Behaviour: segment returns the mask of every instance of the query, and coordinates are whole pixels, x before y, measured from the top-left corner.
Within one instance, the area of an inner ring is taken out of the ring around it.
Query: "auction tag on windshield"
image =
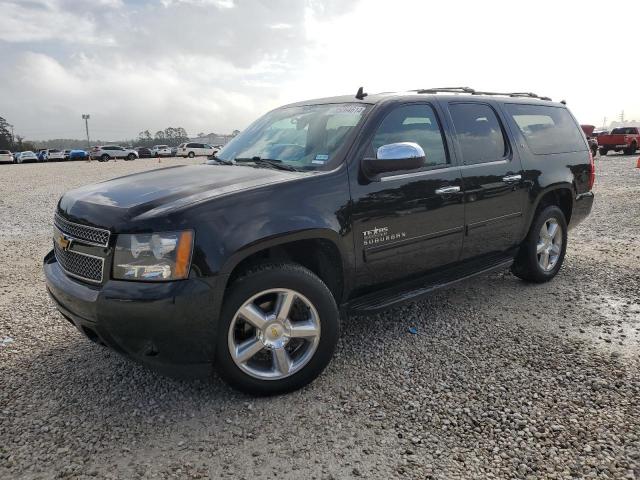
[[[312,160],[312,163],[315,164],[324,164],[328,161],[329,157],[329,155],[325,154],[317,154],[314,160]]]
[[[366,107],[362,105],[356,104],[345,104],[339,105],[333,107],[328,110],[328,114],[351,114],[356,115],[360,114],[364,111]]]

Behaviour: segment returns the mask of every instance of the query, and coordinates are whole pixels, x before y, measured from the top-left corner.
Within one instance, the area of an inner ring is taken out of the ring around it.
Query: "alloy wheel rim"
[[[554,269],[558,262],[562,249],[562,228],[554,217],[545,221],[540,230],[536,250],[538,264],[543,271],[548,272]]]
[[[231,357],[236,365],[245,373],[261,380],[279,380],[293,375],[309,363],[319,344],[321,330],[319,316],[315,307],[305,296],[291,289],[278,288],[263,291],[251,297],[238,309],[233,318],[228,331],[228,346]]]

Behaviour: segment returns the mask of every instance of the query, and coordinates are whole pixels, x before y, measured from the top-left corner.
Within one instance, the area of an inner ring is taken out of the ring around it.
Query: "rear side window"
[[[638,130],[637,128],[629,127],[626,127],[622,128],[614,128],[611,133],[613,135],[622,134],[629,135],[638,134]]]
[[[448,163],[443,139],[439,123],[432,107],[425,104],[416,104],[396,107],[384,119],[377,131],[372,142],[374,152],[383,145],[402,142],[413,142],[419,144],[425,152],[427,167],[432,167]],[[341,134],[338,126],[336,134]]]
[[[505,108],[525,138],[530,149],[533,153],[539,155],[586,151],[587,147],[582,132],[566,108],[547,106],[512,104],[506,104]]]
[[[477,103],[456,103],[449,106],[462,156],[464,165],[470,165],[501,160],[508,154],[508,147],[501,126],[494,110],[488,105]]]

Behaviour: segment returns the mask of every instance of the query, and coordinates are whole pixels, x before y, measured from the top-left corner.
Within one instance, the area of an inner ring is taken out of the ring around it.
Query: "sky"
[[[636,29],[625,21],[603,20],[599,12],[609,9],[603,2],[544,0],[532,2],[508,1],[350,0],[0,0],[0,115],[14,125],[15,133],[32,140],[84,137],[83,113],[90,114],[91,138],[110,140],[134,138],[140,131],[182,126],[193,136],[200,132],[227,133],[242,128],[266,111],[288,102],[355,92],[361,84],[370,93],[444,86],[464,86],[493,91],[530,91],[566,102],[581,123],[600,125],[617,119],[623,109],[627,120],[640,120],[640,55]],[[625,18],[640,18],[640,2],[624,2]]]

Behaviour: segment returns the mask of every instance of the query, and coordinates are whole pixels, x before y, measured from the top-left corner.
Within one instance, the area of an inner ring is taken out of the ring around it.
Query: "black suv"
[[[297,103],[273,110],[255,122],[204,165],[170,167],[128,176],[70,191],[60,199],[55,216],[54,249],[43,259],[48,289],[62,314],[92,340],[171,374],[208,375],[215,363],[222,377],[235,387],[256,394],[275,394],[296,389],[315,379],[330,361],[338,338],[340,318],[350,313],[374,313],[477,274],[510,267],[516,276],[533,283],[552,280],[564,261],[568,230],[589,215],[593,201],[594,164],[583,132],[564,104],[530,94],[481,94],[470,89],[429,89],[405,93],[345,96]]]

